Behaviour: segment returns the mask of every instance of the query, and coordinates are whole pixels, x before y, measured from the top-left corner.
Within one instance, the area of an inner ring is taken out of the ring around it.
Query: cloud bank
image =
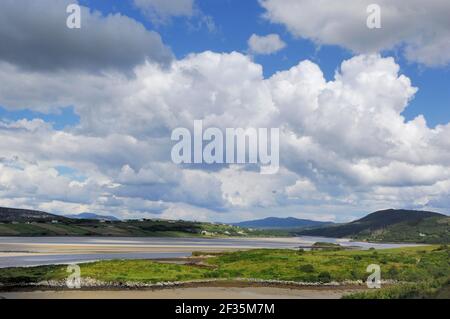
[[[159,35],[155,32],[147,30],[143,25],[128,17],[118,14],[112,14],[105,16],[86,7],[81,7],[81,29],[70,29],[66,27],[66,7],[75,2],[70,0],[43,0],[37,1],[23,0],[19,1],[9,0],[3,0],[0,6],[0,60],[28,69],[43,71],[62,70],[86,70],[95,71],[112,70],[128,71],[148,60],[154,61],[162,64],[169,64],[172,59],[172,54],[169,48],[164,45]]]
[[[77,210],[115,212],[126,216],[146,212],[156,214],[171,212],[177,217],[184,210],[200,209],[207,219],[234,219],[239,214],[257,214],[258,210],[301,209],[304,213],[312,212],[317,206],[354,211],[360,207],[379,208],[390,206],[413,207],[440,206],[450,191],[450,145],[447,137],[450,131],[450,125],[429,128],[423,116],[407,122],[401,114],[417,91],[407,76],[399,74],[399,67],[392,58],[383,58],[378,55],[360,55],[343,62],[333,81],[326,81],[318,65],[310,61],[302,61],[291,69],[279,72],[269,78],[263,78],[262,67],[241,53],[225,53],[203,52],[175,61],[168,69],[151,61],[136,67],[132,79],[118,73],[98,74],[78,73],[79,87],[76,91],[63,81],[64,75],[25,71],[6,63],[0,64],[0,79],[8,77],[10,87],[0,91],[0,104],[12,109],[25,105],[31,109],[39,109],[55,101],[62,105],[73,105],[81,120],[77,126],[59,132],[42,120],[2,121],[0,128],[1,150],[0,191],[2,204],[21,203],[35,207],[73,210],[71,203],[79,203]],[[190,127],[195,119],[203,119],[205,127],[281,127],[280,172],[274,176],[265,176],[243,166],[225,166],[217,170],[207,170],[203,167],[181,167],[170,162],[170,131],[177,126]],[[65,175],[56,170],[58,166],[70,167],[77,172],[76,176]],[[20,85],[22,91],[12,90]]]
[[[400,49],[408,60],[430,66],[441,66],[450,64],[450,20],[447,15],[450,10],[450,2],[445,0],[430,0],[425,3],[420,0],[403,1],[399,0],[380,0],[375,3],[381,7],[381,29],[369,29],[366,25],[368,15],[367,7],[375,2],[368,0],[344,0],[340,1],[326,0],[259,0],[260,3],[265,10],[264,17],[270,22],[284,25],[296,37],[309,39],[320,45],[338,45],[357,53],[372,53],[385,50]]]
[[[88,22],[96,25],[96,32],[81,32],[66,42],[59,40],[66,31],[56,30],[50,36],[43,32],[61,22],[51,10],[39,16],[27,16],[23,22],[11,1],[2,1],[0,16],[9,21],[9,30],[0,29],[0,41],[9,45],[0,47],[0,106],[10,111],[24,110],[52,112],[71,105],[80,122],[60,130],[41,118],[0,121],[0,205],[35,208],[60,213],[77,213],[87,211],[111,214],[125,218],[147,216],[232,221],[270,215],[293,215],[306,218],[343,220],[361,212],[390,207],[441,209],[447,207],[450,193],[450,124],[429,128],[423,115],[408,121],[402,115],[418,90],[392,57],[384,57],[376,53],[362,53],[342,62],[333,79],[327,80],[318,64],[305,59],[289,69],[280,71],[265,79],[262,66],[253,61],[251,56],[239,52],[220,53],[208,51],[188,55],[181,59],[174,59],[156,34],[129,18],[119,15],[104,16],[84,9]],[[174,165],[171,161],[171,131],[178,127],[192,127],[194,120],[203,120],[204,127],[280,128],[280,169],[277,175],[261,175],[254,167],[233,165],[215,167]],[[268,12],[268,18],[276,22],[287,14],[277,0],[262,1]],[[310,36],[321,43],[335,32],[305,35],[302,25],[287,26],[299,36]],[[274,46],[259,43],[258,37],[253,48],[267,54]],[[394,33],[392,42],[380,39],[381,47],[399,42]],[[306,11],[306,16],[321,19],[312,11]],[[360,42],[349,42],[356,51]]]

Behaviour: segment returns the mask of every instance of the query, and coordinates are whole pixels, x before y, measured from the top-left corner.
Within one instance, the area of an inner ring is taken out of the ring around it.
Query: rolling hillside
[[[291,218],[274,218],[238,223],[234,225],[195,222],[178,220],[166,220],[152,219],[119,221],[88,219],[74,219],[39,211],[9,208],[0,208],[0,236],[108,236],[131,237],[135,236],[152,237],[227,237],[231,236],[246,237],[269,236],[290,236],[301,235],[343,238],[351,238],[361,240],[387,242],[444,243],[450,243],[450,217],[433,212],[402,210],[390,210],[378,211],[358,220],[345,224],[338,225]]]
[[[253,236],[260,236],[267,235],[263,232],[255,231],[251,232],[248,230],[237,226],[177,220],[169,220],[151,219],[120,221],[118,220],[106,220],[103,215],[100,219],[77,219],[60,216],[39,211],[10,208],[0,208],[0,236],[106,236],[129,237],[223,237],[234,236],[238,237]],[[83,215],[86,217],[93,217],[90,215]]]
[[[23,209],[0,207],[0,222],[36,222],[41,221],[43,222],[56,220],[59,221],[67,220],[69,219],[61,216],[55,215],[40,211]]]
[[[399,210],[390,209],[372,213],[361,219],[345,224],[337,225],[302,231],[298,233],[302,235],[332,237],[341,238],[345,237],[363,240],[375,241],[398,242],[437,243],[446,243],[450,242],[450,217],[438,213],[425,211]]]

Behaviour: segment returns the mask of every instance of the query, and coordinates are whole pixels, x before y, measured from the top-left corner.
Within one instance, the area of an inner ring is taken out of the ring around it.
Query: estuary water
[[[342,239],[318,237],[303,237],[279,238],[223,238],[219,239],[195,238],[158,238],[86,237],[0,237],[0,268],[13,267],[25,267],[43,265],[81,263],[101,260],[124,259],[170,259],[191,256],[193,251],[214,252],[261,248],[279,248],[292,249],[302,247],[308,249],[315,241],[337,243],[346,247],[353,247],[361,249],[368,249],[372,247],[376,249],[383,249],[410,246],[414,244],[393,244],[358,242]]]

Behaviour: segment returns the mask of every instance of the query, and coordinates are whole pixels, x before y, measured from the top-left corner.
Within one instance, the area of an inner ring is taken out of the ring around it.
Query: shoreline
[[[87,299],[148,299],[169,299],[173,300],[196,299],[202,300],[252,299],[274,300],[275,299],[340,299],[346,295],[362,291],[363,290],[341,289],[334,289],[320,290],[307,288],[303,289],[278,288],[274,287],[247,287],[243,288],[235,287],[199,287],[195,288],[183,287],[184,288],[135,290],[45,290],[0,292],[0,299]]]
[[[340,299],[345,295],[368,290],[365,285],[352,283],[337,284],[282,282],[255,280],[204,280],[197,281],[170,283],[160,283],[142,286],[135,282],[133,286],[115,285],[99,285],[87,287],[82,285],[81,289],[71,289],[61,286],[41,285],[21,287],[0,287],[0,299],[119,299],[239,299]]]
[[[159,282],[155,283],[133,282],[106,282],[97,280],[90,278],[82,278],[81,288],[75,290],[88,291],[98,291],[145,290],[159,290],[170,289],[193,288],[270,288],[301,290],[328,290],[341,289],[350,290],[366,290],[367,287],[363,281],[350,281],[325,283],[319,282],[299,282],[291,281],[269,280],[239,278],[231,279],[207,279],[178,282]],[[75,289],[68,288],[65,281],[44,281],[36,283],[19,283],[11,285],[0,285],[0,292],[28,292],[40,290],[41,291],[71,291]],[[397,282],[391,281],[384,281],[383,285],[387,286],[397,284]]]
[[[397,263],[408,264],[408,256],[416,257],[434,256],[442,263],[447,254],[441,249],[426,248],[422,250],[412,249],[387,251],[381,254],[377,252],[345,250],[339,252],[326,250],[315,252],[269,249],[235,253],[229,255],[215,254],[210,251],[197,252],[189,257],[172,257],[162,258],[148,263],[144,260],[131,261],[121,260],[87,266],[81,281],[81,289],[68,289],[64,267],[47,268],[28,270],[23,267],[13,267],[9,270],[5,270],[5,280],[0,285],[0,296],[32,297],[67,296],[91,296],[95,298],[97,293],[113,298],[118,295],[137,296],[152,298],[167,296],[177,297],[193,294],[200,295],[210,293],[224,298],[239,294],[253,293],[259,296],[265,296],[277,290],[282,296],[299,297],[315,296],[319,299],[321,294],[328,296],[341,297],[345,294],[368,291],[363,275],[351,273],[356,266],[362,271],[366,269],[368,263],[388,261],[393,260]],[[341,263],[349,272],[333,276],[329,265],[332,261]],[[383,280],[382,284],[386,287],[404,283],[401,276],[392,276],[387,280]],[[305,270],[299,268],[300,273],[313,273],[299,276],[292,270],[304,265]],[[273,277],[271,265],[281,270]],[[310,271],[306,266],[317,263],[317,267]],[[127,242],[135,247],[143,247],[137,242]],[[97,245],[112,245],[109,241],[103,241]],[[204,261],[212,257],[216,258],[209,262]],[[236,265],[232,264],[238,260],[243,262]],[[271,278],[281,278],[285,280],[275,280]],[[11,251],[12,254],[17,254],[17,250]],[[231,247],[226,245],[222,250]],[[195,247],[200,250],[205,247]],[[161,272],[167,271],[167,275]]]

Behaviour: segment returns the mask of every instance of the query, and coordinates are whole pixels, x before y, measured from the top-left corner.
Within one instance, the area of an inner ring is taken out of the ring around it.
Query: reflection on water
[[[301,247],[310,247],[315,241],[337,243],[343,246],[356,246],[362,249],[368,249],[372,247],[379,249],[402,247],[412,245],[402,244],[388,244],[356,242],[345,239],[340,239],[320,237],[303,237],[262,239],[248,238],[206,239],[200,238],[119,238],[73,237],[40,237],[36,238],[22,237],[0,237],[0,268],[11,267],[21,267],[54,264],[65,264],[86,262],[100,260],[123,259],[157,259],[183,257],[190,256],[192,251],[205,250],[212,250],[266,248],[285,248],[289,249]],[[15,252],[8,256],[7,252]],[[107,250],[107,252],[98,252],[102,250]]]
[[[371,248],[380,249],[398,248],[405,247],[410,247],[419,246],[418,244],[392,243],[376,243],[353,241],[351,239],[339,238],[318,237],[306,236],[300,236],[302,237],[297,237],[303,244],[310,245],[316,242],[320,242],[333,243],[338,244],[345,247],[357,247],[361,249],[365,249],[366,250]]]

